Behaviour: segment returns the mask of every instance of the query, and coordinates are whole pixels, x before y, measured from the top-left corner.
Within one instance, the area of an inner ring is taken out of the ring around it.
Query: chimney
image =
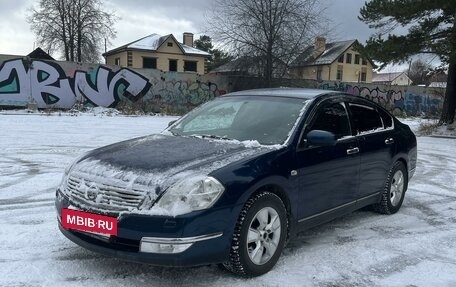
[[[185,32],[183,34],[183,44],[188,46],[193,47],[193,35],[194,37],[193,33]]]
[[[325,51],[326,47],[326,39],[323,37],[317,37],[315,38],[314,49],[313,56],[316,57],[317,57],[323,53]]]

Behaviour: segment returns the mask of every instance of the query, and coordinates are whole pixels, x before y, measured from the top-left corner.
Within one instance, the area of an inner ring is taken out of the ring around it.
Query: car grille
[[[111,211],[123,211],[130,210],[134,208],[138,208],[144,199],[145,195],[143,191],[131,189],[106,183],[101,183],[102,179],[98,180],[95,182],[85,178],[79,174],[69,176],[67,183],[67,192],[71,195],[72,199],[87,205],[96,209],[103,209]],[[90,187],[93,187],[97,185],[97,191],[98,193],[95,199],[89,198],[88,194]]]
[[[70,197],[71,203],[78,207],[89,210],[105,213],[115,214],[124,211],[130,211],[134,209],[142,209],[146,204],[150,208],[157,198],[157,186],[152,179],[154,175],[147,173],[139,173],[131,171],[126,171],[98,161],[85,161],[76,165],[73,170],[69,173],[64,186],[64,193]]]

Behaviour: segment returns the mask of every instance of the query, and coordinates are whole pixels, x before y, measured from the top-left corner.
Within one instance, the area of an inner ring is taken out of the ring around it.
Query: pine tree
[[[454,121],[456,109],[456,0],[370,0],[361,8],[359,19],[367,24],[376,31],[367,42],[366,49],[373,59],[381,62],[383,66],[389,63],[400,63],[417,54],[434,54],[439,56],[442,61],[448,65],[448,79],[442,113],[440,119],[440,124],[449,124]],[[408,33],[398,35],[394,34],[398,27],[404,27],[408,29]]]

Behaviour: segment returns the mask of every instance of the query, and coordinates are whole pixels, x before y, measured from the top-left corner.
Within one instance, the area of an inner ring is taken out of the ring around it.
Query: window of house
[[[337,71],[336,79],[341,81],[343,78],[343,66],[339,65],[338,64]]]
[[[360,64],[360,56],[361,55],[357,54],[356,53],[354,63],[358,65]]]
[[[350,104],[350,109],[352,116],[353,121],[358,134],[366,133],[375,131],[379,129],[383,129],[383,123],[379,114],[376,109],[371,107],[357,104]]]
[[[338,62],[340,63],[343,63],[344,61],[344,54],[343,54],[338,58]]]
[[[169,60],[169,71],[172,71],[176,72],[177,70],[177,60]]]
[[[155,58],[143,57],[143,68],[157,69],[157,59]]]
[[[120,66],[120,58],[115,58],[115,65]]]
[[[187,72],[197,72],[197,61],[184,61],[184,71]]]
[[[346,62],[347,64],[351,64],[352,62],[352,54],[351,53],[347,53],[346,56]]]
[[[173,47],[173,43],[172,42],[168,42],[167,45],[169,47]]]
[[[367,61],[364,57],[362,60],[362,65],[367,65]]]

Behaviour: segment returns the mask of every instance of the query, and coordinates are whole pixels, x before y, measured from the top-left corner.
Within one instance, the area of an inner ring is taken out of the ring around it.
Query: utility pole
[[[408,80],[408,86],[410,86],[410,77],[409,77],[412,61],[410,58],[407,74],[407,80],[408,78],[407,82]]]

